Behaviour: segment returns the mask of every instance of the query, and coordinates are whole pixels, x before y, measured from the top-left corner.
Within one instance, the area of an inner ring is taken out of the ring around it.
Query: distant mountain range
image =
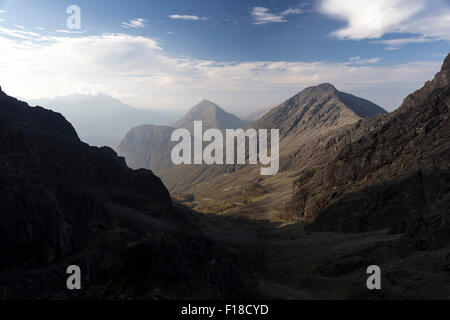
[[[99,146],[107,146],[115,148],[128,131],[129,129],[141,124],[149,123],[157,125],[168,125],[174,121],[179,117],[178,113],[153,110],[138,109],[123,103],[116,99],[106,95],[80,95],[63,96],[52,99],[47,98],[27,101],[32,105],[42,105],[62,114],[72,123],[80,136],[82,140],[92,145]]]

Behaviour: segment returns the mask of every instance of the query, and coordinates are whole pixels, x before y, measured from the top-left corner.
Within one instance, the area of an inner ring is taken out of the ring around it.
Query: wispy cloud
[[[190,21],[194,21],[207,20],[207,18],[205,17],[201,17],[194,15],[186,15],[172,14],[174,15],[169,15],[169,18],[172,19],[177,19]]]
[[[380,38],[386,34],[393,33],[407,33],[420,35],[427,38],[434,38],[450,40],[450,7],[447,0],[367,0],[363,1],[357,0],[320,0],[318,8],[320,12],[330,17],[346,22],[346,26],[333,32],[332,35],[340,39],[348,39],[355,40]],[[397,45],[413,42],[412,41],[405,41],[402,36]]]
[[[34,32],[26,31],[22,30],[12,29],[0,27],[0,34],[6,35],[14,38],[25,39],[31,39],[37,37],[39,37],[39,34]]]
[[[7,12],[4,10],[0,10],[0,14],[5,13]]]
[[[301,14],[303,11],[297,8],[289,8],[278,14],[271,13],[269,9],[264,7],[261,7],[257,6],[259,7],[254,7],[251,12],[251,14],[254,19],[254,24],[261,24],[288,22],[284,18],[289,15]]]
[[[415,43],[425,43],[432,42],[440,40],[439,38],[430,38],[423,36],[419,36],[421,37],[400,38],[391,39],[387,40],[377,40],[371,41],[371,43],[376,44],[386,45],[385,51],[386,50],[396,50],[400,48],[402,46],[406,44]]]
[[[362,65],[375,64],[380,62],[381,60],[382,59],[378,57],[376,58],[366,59],[362,59],[360,56],[356,56],[354,57],[350,57],[349,60],[348,65]]]
[[[128,28],[141,29],[146,27],[146,24],[147,20],[143,18],[137,18],[127,22],[122,22],[122,27]]]
[[[55,31],[59,33],[72,34],[83,34],[85,31],[68,30],[66,30],[68,29],[60,29]]]

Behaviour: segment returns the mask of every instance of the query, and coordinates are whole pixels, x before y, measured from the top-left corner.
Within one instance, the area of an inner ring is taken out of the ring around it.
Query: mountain
[[[241,267],[241,259],[205,236],[199,228],[192,212],[174,204],[167,190],[158,177],[148,170],[133,170],[127,167],[124,160],[108,147],[92,147],[81,141],[73,127],[61,114],[39,107],[34,107],[6,95],[0,88],[0,200],[2,204],[0,212],[0,282],[2,287],[0,299],[180,299],[184,298],[201,299],[238,299],[255,296],[250,282],[252,270]],[[66,289],[67,267],[73,263],[82,269],[82,290],[75,292]]]
[[[315,139],[341,127],[357,122],[366,116],[388,113],[383,109],[370,101],[338,91],[332,84],[322,84],[317,86],[306,88],[270,111],[249,126],[256,129],[280,129],[280,146],[281,168],[283,172],[289,169],[294,155],[307,149],[311,150],[315,149],[309,143]],[[205,166],[178,166],[167,170],[161,173],[161,177],[171,192],[193,192],[192,188],[201,183],[206,183],[214,178],[218,186],[222,186],[225,180],[232,184],[239,180],[244,187],[252,179],[260,179],[260,174],[255,166],[251,174],[246,171],[246,175],[242,177],[239,172],[234,175],[232,173],[243,166]],[[209,196],[201,196],[202,191],[196,189],[200,199],[213,199]],[[204,189],[209,195],[209,190],[216,190],[209,185]],[[234,190],[239,193],[232,185],[222,188]],[[279,182],[288,185],[291,181]],[[202,190],[204,186],[198,186]]]
[[[202,121],[203,125],[203,131],[212,128],[216,128],[221,130],[237,128],[244,128],[248,123],[239,119],[234,115],[225,111],[215,104],[207,100],[203,100],[188,111],[186,115],[175,123],[173,127],[149,125],[144,125],[133,128],[127,133],[120,143],[117,149],[120,155],[125,157],[127,164],[133,168],[145,168],[150,169],[159,175],[174,167],[171,158],[171,149],[177,143],[171,142],[171,135],[175,128],[184,128],[189,130],[193,134],[194,121]]]
[[[30,100],[29,103],[35,105],[44,105],[49,107],[53,110],[61,113],[72,123],[82,139],[91,145],[102,146],[106,145],[110,147],[115,148],[125,134],[131,128],[141,124],[150,123],[157,125],[163,125],[168,124],[176,119],[177,114],[163,111],[138,109],[122,103],[121,101],[106,95],[77,95],[79,94],[48,99]]]
[[[226,129],[245,128],[248,124],[248,122],[242,120],[232,114],[227,112],[212,102],[207,100],[203,100],[195,106],[181,119],[174,124],[174,127],[187,129],[191,132],[193,132],[194,121],[203,121],[203,131],[212,128],[223,130]]]
[[[361,232],[389,228],[392,233],[405,233],[421,239],[421,246],[440,246],[449,243],[450,225],[449,207],[450,203],[450,122],[449,118],[450,96],[450,55],[448,55],[439,73],[421,89],[408,96],[396,111],[388,115],[361,121],[327,138],[316,151],[327,155],[322,165],[311,166],[294,184],[294,195],[286,210],[286,218],[313,220],[311,230],[328,230],[350,232]]]
[[[296,148],[300,144],[319,135],[325,134],[331,130],[356,122],[360,119],[378,114],[384,114],[388,113],[384,109],[369,101],[337,90],[333,85],[326,83],[320,85],[307,88],[270,111],[265,115],[253,123],[252,127],[257,129],[272,128],[276,128],[280,130],[280,139],[283,140],[283,150]]]

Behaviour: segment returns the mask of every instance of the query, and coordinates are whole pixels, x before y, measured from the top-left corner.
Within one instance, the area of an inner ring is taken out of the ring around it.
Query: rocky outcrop
[[[72,126],[60,114],[38,107],[30,107],[26,104],[8,96],[0,91],[0,187],[0,299],[102,298],[112,277],[128,277],[120,272],[133,262],[133,255],[127,254],[130,245],[144,239],[157,239],[163,231],[171,239],[172,247],[182,249],[163,253],[164,247],[150,255],[142,258],[154,261],[164,256],[168,259],[194,259],[194,256],[184,255],[184,251],[196,251],[197,255],[208,254],[185,238],[173,237],[182,225],[196,222],[192,213],[174,208],[169,193],[158,177],[148,170],[132,170],[127,167],[124,160],[108,147],[96,148],[81,142]],[[148,273],[149,279],[156,274],[161,277],[162,296],[181,298],[180,289],[174,293],[164,292],[165,288],[182,286],[177,277],[171,277],[166,265],[154,264],[152,271]],[[69,264],[78,264],[83,270],[83,291],[74,293],[65,288],[65,271]],[[195,280],[207,283],[212,280],[198,270],[199,275]],[[216,297],[222,289],[212,285],[212,291],[206,298]],[[199,231],[195,237],[201,243],[209,240]],[[127,283],[127,291],[136,293],[132,283]],[[195,261],[184,261],[188,264],[195,264]],[[127,298],[139,298],[136,294]],[[240,282],[236,288],[242,287]]]
[[[139,241],[127,250],[124,255],[124,264],[113,276],[104,294],[108,298],[127,299],[131,297],[142,299],[174,299],[182,297],[192,299],[244,299],[257,298],[257,290],[255,286],[255,277],[251,273],[251,269],[241,264],[241,259],[233,253],[203,236],[199,230],[180,230],[176,233],[164,234],[157,238]]]
[[[387,228],[396,233],[406,233],[415,236],[428,234],[427,240],[434,245],[439,245],[448,241],[449,221],[448,213],[450,180],[449,158],[450,154],[450,125],[449,120],[450,88],[448,82],[450,71],[450,55],[434,80],[426,83],[424,87],[406,98],[400,108],[389,115],[363,120],[328,137],[323,149],[329,151],[327,159],[319,166],[312,168],[309,175],[305,175],[295,182],[293,199],[287,207],[285,218],[315,220],[310,228],[314,230],[329,230],[351,232],[359,232]]]

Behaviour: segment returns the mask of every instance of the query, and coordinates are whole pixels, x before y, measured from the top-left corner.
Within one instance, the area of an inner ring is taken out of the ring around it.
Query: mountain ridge
[[[448,236],[450,227],[447,207],[450,203],[450,170],[448,160],[450,153],[450,125],[449,121],[450,93],[450,53],[433,80],[427,81],[423,87],[406,97],[400,107],[392,113],[380,118],[372,118],[354,125],[343,132],[340,141],[334,140],[328,145],[335,149],[336,156],[330,158],[324,166],[313,168],[308,176],[304,176],[294,184],[294,195],[291,202],[287,207],[287,218],[292,213],[315,219],[310,229],[352,232],[360,232],[390,228],[392,233],[405,233],[419,238],[428,246],[442,246],[450,240]],[[332,195],[327,194],[330,189],[334,190]],[[317,202],[318,197],[322,197],[321,204]]]
[[[337,90],[330,83],[306,88],[271,110],[265,115],[251,124],[246,128],[265,129],[280,129],[280,149],[281,169],[287,171],[289,155],[297,152],[301,147],[317,137],[328,133],[343,126],[357,122],[362,119],[339,99]],[[166,170],[161,175],[164,182],[171,192],[187,192],[196,185],[212,180],[220,179],[221,175],[231,174],[243,167],[234,165],[214,166],[200,165],[202,166],[180,166]],[[387,111],[364,99],[352,96],[350,100],[355,107],[362,106],[370,108],[371,114]]]

